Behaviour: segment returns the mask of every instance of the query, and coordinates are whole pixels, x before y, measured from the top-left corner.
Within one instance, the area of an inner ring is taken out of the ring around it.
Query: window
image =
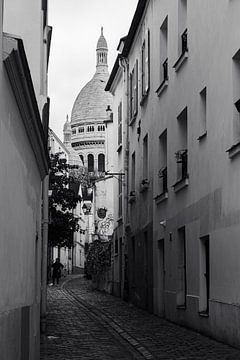
[[[135,190],[135,170],[136,172],[135,166],[136,168],[135,159],[135,151],[132,155],[132,160],[131,175],[131,192],[133,192],[134,194]]]
[[[188,57],[188,40],[187,19],[187,0],[178,0],[178,59],[176,63],[174,65],[175,71],[177,72]]]
[[[98,125],[98,131],[105,131],[105,126],[103,125]]]
[[[87,131],[90,132],[94,132],[94,126],[93,125],[89,125],[87,128]]]
[[[180,56],[186,52],[188,51],[187,24],[187,0],[179,0],[178,17],[178,23],[179,43],[179,54]]]
[[[208,314],[209,310],[209,303],[210,281],[210,263],[209,242],[209,237],[208,235],[201,238],[200,239],[200,289],[199,308],[199,312],[203,314]]]
[[[84,166],[84,158],[82,154],[79,155],[79,156],[82,161],[82,162]]]
[[[150,33],[149,29],[147,29],[145,34],[145,38],[142,45],[141,54],[141,68],[142,66],[141,72],[142,92],[142,100],[145,98],[149,90],[150,84]]]
[[[79,133],[83,133],[84,131],[84,127],[79,127],[78,130]]]
[[[94,156],[91,154],[89,154],[88,157],[88,172],[93,172],[94,170]]]
[[[178,229],[178,288],[176,301],[177,303],[177,307],[181,307],[185,308],[186,306],[187,283],[186,272],[186,244],[185,227],[181,227],[183,228]]]
[[[168,17],[166,17],[160,29],[160,83],[164,82],[168,80]]]
[[[118,144],[119,146],[122,145],[122,102],[120,102],[118,106]]]
[[[100,172],[104,172],[105,170],[105,155],[103,154],[99,154],[98,157],[98,171]]]
[[[148,135],[146,135],[143,140],[143,180],[147,180],[148,178]]]
[[[160,314],[164,314],[164,305],[165,285],[165,249],[164,238],[163,238],[159,240],[158,240],[157,244],[158,260],[158,275],[159,283],[158,281],[159,287],[159,306]]]
[[[199,140],[200,140],[206,135],[207,131],[207,88],[205,87],[200,93],[200,135],[198,139]]]
[[[177,118],[178,119],[179,145],[179,150],[175,153],[177,165],[177,179],[179,180],[184,179],[188,177],[188,149],[187,128],[187,107],[186,107]]]
[[[187,29],[185,29],[183,33],[181,35],[181,55],[182,55],[186,52],[188,51],[188,36]]]
[[[168,191],[168,187],[167,170],[167,130],[166,130],[160,135],[159,140],[159,149],[160,167],[158,175],[159,175],[159,186],[160,194],[165,193]]]
[[[73,129],[72,132],[73,135],[77,134],[76,133],[76,129]]]
[[[131,121],[137,114],[138,108],[138,60],[136,60],[136,62],[132,71],[130,75],[130,117]]]
[[[233,77],[232,75],[233,83],[233,133],[233,138],[234,142],[239,142],[240,140],[240,49],[239,49],[233,58]]]
[[[118,214],[119,218],[122,217],[122,181],[123,180],[119,179],[118,184]]]

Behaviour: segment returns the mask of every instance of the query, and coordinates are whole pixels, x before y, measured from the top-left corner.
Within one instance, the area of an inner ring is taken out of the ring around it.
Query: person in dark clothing
[[[61,270],[63,267],[64,266],[60,263],[60,259],[58,258],[57,257],[55,261],[52,265],[53,271],[52,277],[53,283],[54,286],[55,284],[55,280],[57,284],[59,284],[59,280],[61,276]]]

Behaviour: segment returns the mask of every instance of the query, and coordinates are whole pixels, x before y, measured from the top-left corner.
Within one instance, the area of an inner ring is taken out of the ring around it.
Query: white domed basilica
[[[105,172],[105,122],[107,119],[107,115],[106,111],[107,107],[112,105],[112,95],[104,90],[109,76],[108,69],[108,60],[107,62],[108,49],[106,40],[103,34],[103,28],[101,28],[101,34],[97,43],[96,53],[97,57],[96,66],[96,71],[93,77],[82,89],[78,95],[74,103],[71,115],[71,122],[64,125],[64,143],[69,136],[69,124],[71,128],[71,144],[73,149],[74,149],[90,172]]]

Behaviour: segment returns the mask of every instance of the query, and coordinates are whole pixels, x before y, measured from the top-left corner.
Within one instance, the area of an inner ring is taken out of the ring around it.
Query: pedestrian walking
[[[59,280],[61,276],[61,270],[63,267],[64,266],[60,263],[60,259],[58,258],[57,257],[55,261],[52,265],[53,271],[52,277],[53,283],[54,286],[55,284],[55,280],[57,284],[59,284]]]

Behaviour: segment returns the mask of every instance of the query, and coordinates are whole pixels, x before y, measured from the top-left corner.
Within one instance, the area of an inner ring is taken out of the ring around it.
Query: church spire
[[[71,125],[69,121],[69,117],[67,113],[66,120],[66,121],[64,125],[63,131],[64,139],[64,143],[65,145],[69,143],[71,143]]]
[[[107,67],[108,65],[107,59],[108,49],[107,43],[105,38],[103,34],[103,27],[101,27],[101,34],[98,40],[96,49],[97,55],[97,67],[103,66]]]

